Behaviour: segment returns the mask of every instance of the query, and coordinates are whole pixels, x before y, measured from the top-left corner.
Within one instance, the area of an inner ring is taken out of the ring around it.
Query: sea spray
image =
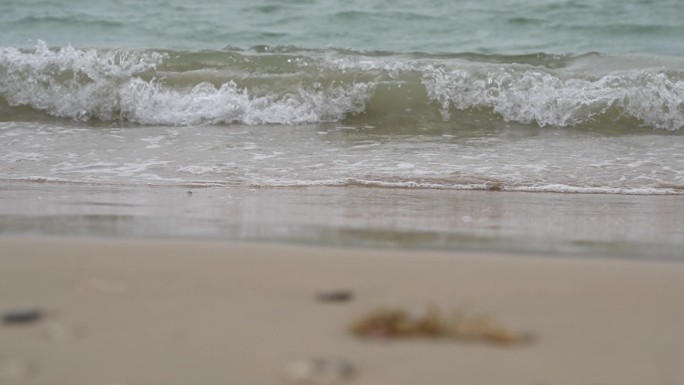
[[[605,63],[616,59],[597,55],[582,55],[574,58],[540,54],[527,56],[475,55],[404,55],[388,53],[378,55],[336,50],[303,50],[295,48],[248,51],[180,51],[79,49],[69,46],[52,50],[40,41],[34,50],[0,49],[0,109],[12,116],[13,108],[28,107],[37,113],[81,121],[95,120],[147,125],[244,124],[248,125],[340,122],[352,118],[374,125],[399,116],[413,122],[443,120],[459,125],[461,113],[467,112],[524,125],[567,127],[591,124],[597,126],[619,124],[628,130],[638,126],[675,132],[684,126],[684,74],[679,61],[635,64],[630,68],[605,68]],[[605,69],[601,74],[582,69],[577,64],[592,60]]]
[[[476,108],[489,108],[506,120],[527,124],[535,123],[541,126],[572,126],[597,120],[613,111],[615,117],[636,119],[651,127],[669,130],[677,130],[684,126],[684,81],[671,79],[666,74],[635,71],[605,75],[597,78],[575,73],[566,74],[559,71],[518,65],[499,66],[488,64],[476,68],[447,70],[443,68],[430,68],[424,71],[425,75],[423,80],[430,98],[440,103],[443,119],[449,120],[451,107],[461,110]]]

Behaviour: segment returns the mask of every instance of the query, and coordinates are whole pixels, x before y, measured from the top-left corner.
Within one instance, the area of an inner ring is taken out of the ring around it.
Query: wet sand
[[[0,310],[35,308],[42,310],[42,318],[27,324],[0,324],[0,384],[104,385],[288,384],[287,367],[301,359],[337,357],[354,366],[355,374],[349,384],[562,384],[676,384],[684,381],[684,334],[680,330],[684,322],[684,264],[675,262],[589,258],[578,259],[448,251],[382,250],[225,242],[114,240],[71,238],[0,238]],[[446,310],[458,308],[472,314],[487,313],[510,329],[533,334],[533,343],[516,346],[500,346],[432,338],[363,340],[346,332],[350,322],[366,312],[384,306],[396,306],[420,313],[432,304]],[[321,303],[315,293],[333,289],[351,290],[353,299],[340,303]]]
[[[294,243],[333,246],[356,246],[410,249],[461,250],[582,257],[604,256],[622,258],[684,260],[684,197],[680,195],[664,196],[645,196],[605,194],[571,194],[376,188],[358,186],[285,188],[133,186],[45,183],[2,182],[0,186],[0,234],[7,235],[188,239]]]

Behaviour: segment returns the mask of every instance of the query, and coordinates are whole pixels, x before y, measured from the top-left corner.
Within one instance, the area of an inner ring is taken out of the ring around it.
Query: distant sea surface
[[[286,1],[152,0],[3,0],[0,4],[0,180],[11,182],[141,186],[353,186],[577,193],[684,195],[684,7],[679,0],[592,0],[365,1],[300,0]]]

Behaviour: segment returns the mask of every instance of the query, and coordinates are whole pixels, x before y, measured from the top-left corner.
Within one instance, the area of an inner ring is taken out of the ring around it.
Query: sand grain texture
[[[479,385],[676,384],[684,382],[684,350],[684,307],[680,298],[684,290],[684,263],[615,260],[552,258],[436,252],[320,248],[263,244],[62,239],[1,239],[0,244],[0,310],[39,307],[49,316],[29,325],[1,325],[0,330],[0,384],[50,384],[54,385],[107,384],[133,385],[240,384],[288,384],[287,366],[304,358],[339,357],[354,366],[353,384],[475,384]],[[391,306],[421,311],[431,304],[446,308],[458,307],[472,313],[486,313],[509,328],[534,333],[534,343],[508,347],[435,339],[369,341],[351,335],[346,331],[350,321],[375,308]],[[331,305],[316,300],[315,293],[342,288],[355,294],[349,302]]]

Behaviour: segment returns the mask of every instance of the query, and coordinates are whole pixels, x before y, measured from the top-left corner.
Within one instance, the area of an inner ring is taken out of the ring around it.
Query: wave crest
[[[371,87],[362,83],[337,87],[305,89],[279,97],[274,95],[258,96],[250,96],[246,90],[239,89],[233,81],[225,83],[218,88],[209,83],[202,83],[190,89],[181,91],[170,89],[156,82],[151,82],[135,79],[122,88],[120,94],[122,98],[121,109],[122,116],[127,120],[145,124],[182,125],[233,123],[239,123],[251,125],[262,124],[290,124],[311,123],[341,120],[345,115],[362,112]]]
[[[604,115],[614,109],[622,117],[635,118],[652,127],[676,130],[684,126],[684,81],[672,81],[665,74],[648,72],[606,75],[595,79],[587,78],[564,78],[547,70],[510,67],[468,70],[460,69],[449,71],[442,68],[431,68],[425,72],[423,80],[429,97],[440,104],[442,116],[447,121],[450,117],[450,109],[490,108],[506,120],[527,124],[535,123],[541,126],[572,126],[585,123]]]
[[[120,98],[118,90],[123,85],[135,78],[139,74],[154,70],[166,56],[156,52],[133,52],[117,51],[105,52],[94,50],[79,50],[69,46],[56,50],[50,50],[43,42],[39,42],[34,52],[23,52],[14,48],[5,48],[0,51],[0,92],[10,106],[26,105],[54,116],[82,120],[87,120],[94,117],[104,120],[111,120],[119,110]]]
[[[141,124],[180,125],[213,124],[291,124],[339,121],[352,116],[401,116],[418,120],[435,114],[445,122],[454,119],[454,111],[477,110],[511,122],[561,127],[608,121],[632,121],[639,125],[674,131],[684,127],[684,75],[678,66],[653,68],[649,65],[610,69],[598,74],[573,66],[573,62],[605,59],[598,55],[559,59],[546,66],[546,60],[537,59],[530,65],[529,58],[511,57],[508,63],[504,57],[484,58],[464,54],[440,57],[395,55],[367,56],[361,53],[316,51],[289,51],[285,53],[261,53],[232,51],[176,52],[104,50],[80,50],[71,46],[51,50],[41,41],[32,52],[11,48],[0,49],[0,94],[9,107],[26,106],[53,116],[78,120],[126,121]]]

